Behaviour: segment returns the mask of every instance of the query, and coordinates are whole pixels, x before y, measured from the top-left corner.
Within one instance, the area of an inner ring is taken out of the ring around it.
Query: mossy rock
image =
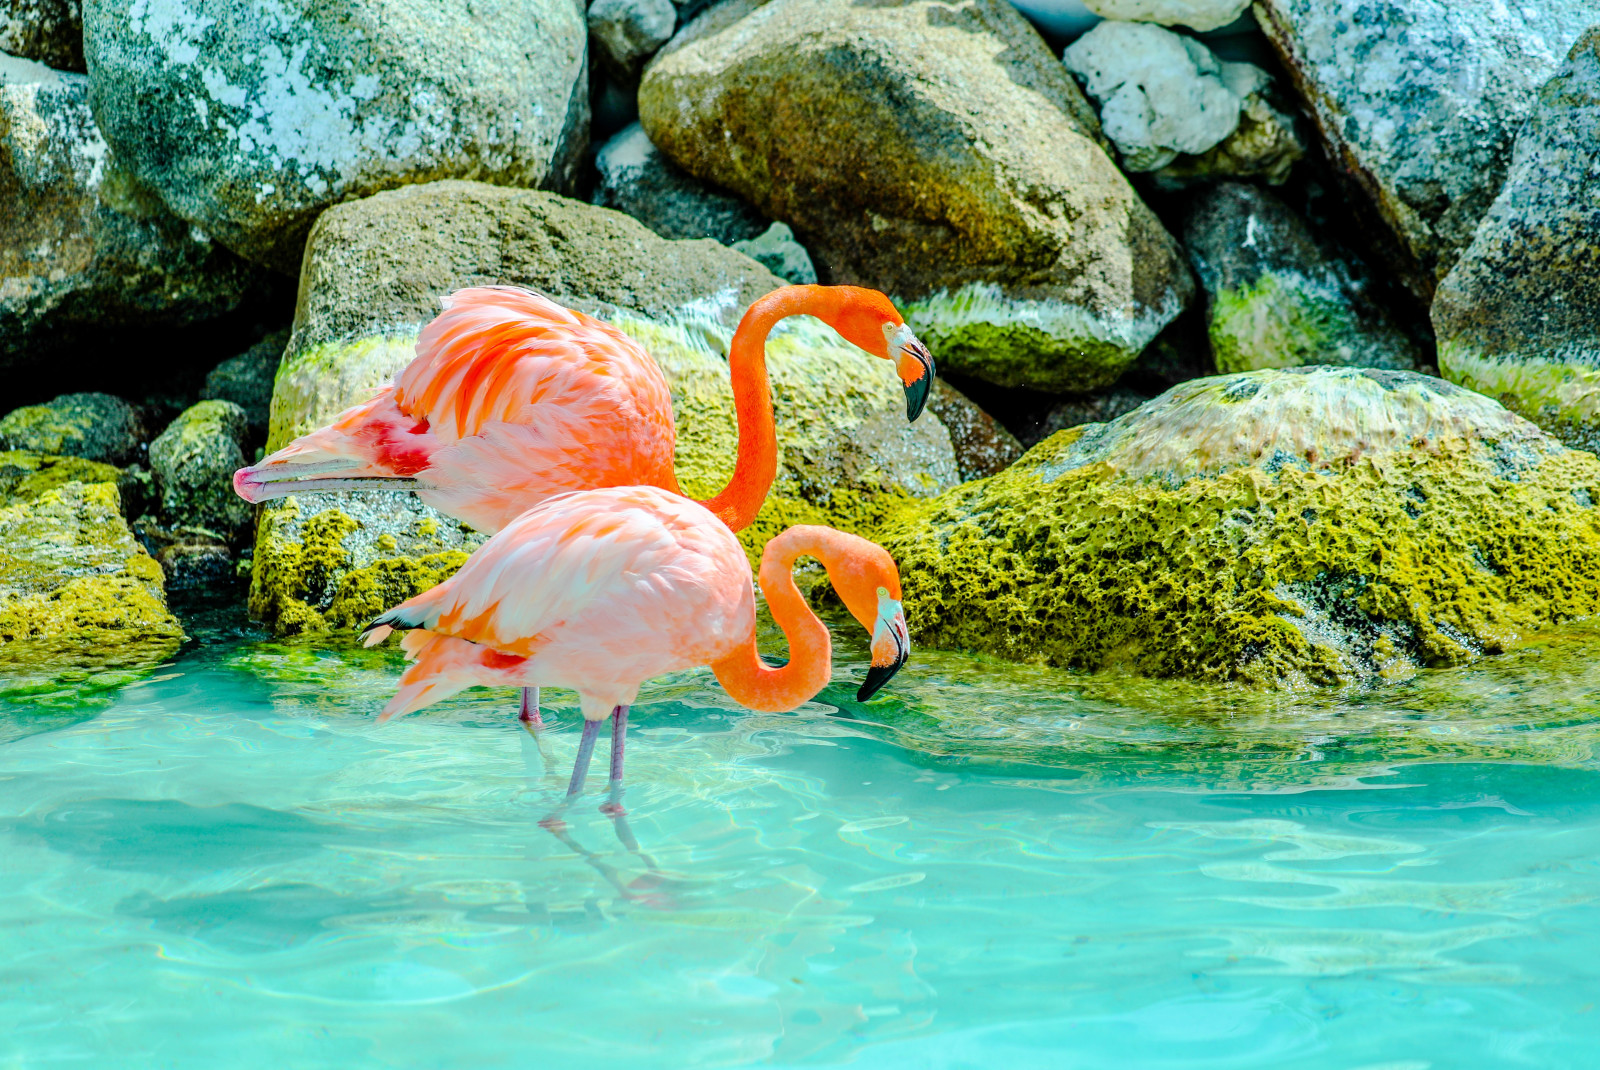
[[[124,471],[114,466],[81,458],[43,454],[24,450],[0,450],[0,507],[29,501],[71,482],[116,484],[124,479]]]
[[[1570,449],[1494,402],[1440,380],[1405,372],[1313,367],[1253,372],[1186,382],[1115,421],[1060,431],[996,477],[965,485],[892,522],[880,538],[901,564],[908,618],[920,644],[993,653],[1021,661],[1275,687],[1366,685],[1410,677],[1421,667],[1454,665],[1503,650],[1539,628],[1591,616],[1600,606],[1600,458]]]
[[[149,447],[149,460],[160,490],[162,513],[168,525],[206,528],[230,539],[247,527],[251,518],[251,507],[232,490],[232,474],[247,463],[243,450],[248,434],[248,418],[241,406],[226,400],[204,400],[190,407],[177,417]]]
[[[0,419],[0,448],[70,456],[111,464],[125,465],[137,458],[139,445],[144,429],[137,410],[123,399],[103,393],[79,393],[58,396],[48,403],[15,409]]]
[[[160,660],[174,652],[183,635],[178,622],[166,607],[161,568],[138,543],[122,517],[114,484],[72,482],[0,511],[0,663],[8,673],[68,660],[77,665],[128,665]]]

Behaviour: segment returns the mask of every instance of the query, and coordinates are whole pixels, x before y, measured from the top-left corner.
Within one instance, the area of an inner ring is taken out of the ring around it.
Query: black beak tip
[[[907,659],[902,658],[887,666],[871,666],[857,693],[857,701],[864,702],[871,698],[894,677]]]
[[[904,387],[907,419],[909,423],[916,421],[923,411],[930,393],[933,379],[931,368],[924,376]]]

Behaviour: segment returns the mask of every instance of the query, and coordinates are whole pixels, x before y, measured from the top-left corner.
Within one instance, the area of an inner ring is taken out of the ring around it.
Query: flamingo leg
[[[575,760],[573,770],[567,793],[568,800],[580,793],[583,789],[589,765],[591,761],[601,721],[585,719],[578,752]]]
[[[524,687],[521,691],[521,698],[519,714],[519,719],[523,726],[536,733],[544,727],[539,707],[540,695],[538,687]]]
[[[602,805],[601,811],[618,818],[626,812],[622,807],[625,736],[630,706],[620,705],[614,708],[612,719],[612,746],[610,760],[610,796],[607,803]],[[630,832],[624,840],[625,846],[631,837]],[[636,842],[628,848],[636,850]],[[619,835],[625,831],[625,821]]]

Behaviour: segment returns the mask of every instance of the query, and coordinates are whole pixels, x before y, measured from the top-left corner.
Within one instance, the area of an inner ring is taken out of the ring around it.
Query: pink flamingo
[[[520,288],[495,286],[463,289],[444,299],[444,311],[421,331],[414,360],[371,400],[343,411],[329,426],[307,434],[233,476],[236,492],[253,503],[303,491],[352,489],[415,490],[423,501],[484,532],[498,531],[527,509],[555,494],[594,487],[649,485],[679,493],[673,462],[675,429],[668,385],[653,358],[633,338],[602,322]],[[728,484],[704,505],[735,532],[752,523],[776,476],[777,449],[764,341],[776,322],[791,315],[815,315],[865,351],[893,362],[905,392],[908,421],[921,415],[934,375],[933,359],[883,293],[858,287],[811,285],[780,288],[751,304],[732,338],[729,357],[739,438],[734,472]],[[536,690],[523,692],[520,719],[534,728],[540,725]]]
[[[821,526],[791,526],[764,547],[759,580],[772,614],[790,642],[790,660],[780,668],[768,667],[757,654],[754,595],[747,558],[729,528],[704,506],[659,488],[639,486],[588,490],[555,497],[528,511],[481,546],[453,577],[374,619],[363,636],[370,647],[397,629],[410,629],[401,646],[415,662],[402,676],[400,689],[379,715],[381,721],[425,707],[475,684],[510,686],[566,685],[579,693],[584,726],[567,798],[581,792],[601,722],[612,717],[611,804],[619,809],[627,715],[642,682],[667,672],[708,664],[730,696],[753,710],[789,711],[817,694],[831,679],[830,632],[806,605],[791,576],[795,560],[807,555],[820,561],[848,610],[872,634],[871,665],[857,698],[865,701],[889,680],[910,655],[897,567],[886,551],[865,539]]]

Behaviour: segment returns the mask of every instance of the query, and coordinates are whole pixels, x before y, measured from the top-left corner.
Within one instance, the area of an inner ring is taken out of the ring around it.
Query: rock
[[[1222,63],[1200,42],[1150,24],[1107,21],[1098,25],[1065,50],[1062,63],[1083,82],[1087,93],[1101,103],[1100,118],[1107,137],[1117,146],[1127,170],[1139,172],[1162,169],[1184,154],[1198,155],[1214,149],[1238,129],[1242,100],[1265,87],[1266,74],[1248,64]]]
[[[133,326],[179,326],[216,316],[234,307],[257,277],[255,272],[189,225],[178,220],[128,178],[103,141],[88,110],[89,80],[0,54],[0,370],[36,367],[69,347],[103,339],[105,332]]]
[[[103,665],[160,661],[175,650],[183,635],[179,624],[166,607],[160,567],[140,547],[122,517],[115,486],[108,482],[86,484],[70,482],[28,501],[0,509],[0,662],[8,673],[39,662],[75,657]]]
[[[1252,372],[1187,382],[1119,419],[1056,434],[998,476],[949,491],[879,535],[901,566],[907,617],[923,645],[981,650],[1019,660],[1274,687],[1362,686],[1504,650],[1522,634],[1600,610],[1600,519],[1592,489],[1600,485],[1600,458],[1564,446],[1493,401],[1439,380],[1409,373],[1320,367]]]
[[[0,450],[0,506],[7,506],[31,500],[70,482],[119,484],[124,476],[123,470],[111,465],[67,456],[55,456],[20,450]]]
[[[613,77],[626,84],[635,83],[646,61],[671,37],[676,26],[677,14],[671,0],[592,0],[587,11],[588,30],[597,45],[602,62]]]
[[[1598,17],[1592,0],[1541,0],[1537,3],[1412,3],[1401,0],[1258,0],[1255,11],[1318,126],[1330,153],[1393,235],[1392,268],[1424,302],[1467,245],[1505,178],[1513,136],[1531,112],[1538,87],[1554,74],[1567,50]]]
[[[641,122],[653,143],[693,175],[731,190],[794,229],[826,281],[868,285],[892,294],[945,368],[1002,385],[1061,391],[1091,389],[1112,380],[1190,298],[1192,283],[1175,244],[1103,152],[1092,112],[1071,79],[1019,14],[1002,0],[980,0],[955,7],[926,0],[891,6],[835,0],[731,0],[704,13],[660,51],[640,83]]]
[[[1092,12],[1107,19],[1161,24],[1165,26],[1180,25],[1202,32],[1221,28],[1237,20],[1249,6],[1251,0],[1084,0],[1085,6]]]
[[[18,408],[0,419],[0,449],[23,450],[82,458],[117,465],[125,465],[136,459],[145,430],[138,410],[120,398],[100,392],[61,395],[46,404]]]
[[[1209,333],[1217,370],[1224,373],[1315,364],[1418,370],[1424,359],[1417,346],[1366,293],[1367,283],[1361,268],[1320,250],[1303,221],[1279,200],[1257,187],[1227,182],[1198,192],[1190,206],[1184,229],[1184,245],[1207,297]]]
[[[284,0],[268,4],[250,0],[164,0],[87,0],[84,6],[85,47],[96,119],[118,158],[175,212],[245,258],[290,273],[297,271],[305,238],[316,216],[331,204],[403,184],[462,174],[511,185],[567,184],[585,143],[588,120],[587,35],[580,6],[572,0]]]
[[[1089,424],[1106,423],[1133,411],[1151,399],[1146,395],[1123,387],[1115,387],[1102,393],[1065,397],[1048,411],[1043,421],[1025,437],[1034,445],[1059,431]]]
[[[709,238],[728,245],[760,237],[769,224],[754,208],[733,196],[712,189],[680,169],[657,150],[638,123],[631,124],[600,148],[595,161],[601,177],[593,194],[593,203],[628,213],[663,238],[674,239]]]
[[[1224,82],[1240,97],[1239,124],[1224,140],[1197,156],[1182,155],[1151,175],[1158,188],[1175,189],[1224,178],[1255,178],[1275,186],[1286,181],[1294,164],[1306,154],[1292,116],[1271,102],[1271,81],[1261,69],[1246,63],[1223,63]]]
[[[239,584],[234,561],[227,543],[210,539],[196,539],[176,542],[164,549],[157,559],[166,579],[166,587],[169,592],[188,594],[235,595]]]
[[[773,274],[792,284],[816,284],[819,279],[807,250],[795,240],[791,229],[783,223],[775,222],[757,238],[732,243],[732,247],[767,267]]]
[[[1023,445],[996,420],[971,400],[944,381],[940,380],[935,383],[928,400],[928,409],[937,415],[949,433],[960,478],[964,482],[993,475],[1001,471],[1023,454]]]
[[[82,42],[81,0],[6,0],[5,8],[0,8],[0,52],[38,62],[55,69],[81,72],[85,69]]]
[[[212,399],[232,402],[244,411],[248,428],[248,442],[252,444],[266,440],[274,378],[282,355],[289,339],[289,332],[285,330],[271,334],[244,353],[222,362],[207,375],[200,396],[202,400]]]
[[[189,408],[173,421],[149,447],[150,464],[159,490],[162,514],[168,525],[204,528],[229,541],[243,533],[252,519],[251,506],[233,492],[232,474],[248,463],[243,451],[248,435],[248,421],[243,409],[231,402],[206,399]]]
[[[1013,0],[1013,4],[1039,31],[1046,39],[1057,43],[1076,38],[1100,21],[1100,17],[1089,10],[1082,0]]]
[[[1600,304],[1600,46],[1600,30],[1590,30],[1575,45],[1564,68],[1540,91],[1537,108],[1518,136],[1506,183],[1478,228],[1474,240],[1439,287],[1432,309],[1442,375],[1497,399],[1575,448],[1600,450],[1600,327],[1595,317]]]
[[[751,259],[712,241],[665,241],[625,215],[545,193],[450,181],[393,191],[333,208],[320,219],[308,243],[295,328],[278,376],[268,448],[272,450],[363,398],[411,359],[417,332],[437,311],[439,297],[463,286],[497,282],[533,287],[572,307],[609,318],[644,343],[668,374],[678,421],[678,476],[686,491],[706,495],[720,488],[732,467],[736,442],[725,349],[746,305],[782,283]],[[949,435],[935,417],[906,425],[902,390],[893,372],[813,320],[787,320],[768,342],[769,366],[777,412],[781,466],[773,494],[744,539],[756,549],[785,525],[803,520],[866,531],[910,497],[937,493],[959,481]],[[450,574],[478,538],[407,494],[320,494],[266,504],[259,513],[251,610],[280,631],[357,627],[378,611]]]

